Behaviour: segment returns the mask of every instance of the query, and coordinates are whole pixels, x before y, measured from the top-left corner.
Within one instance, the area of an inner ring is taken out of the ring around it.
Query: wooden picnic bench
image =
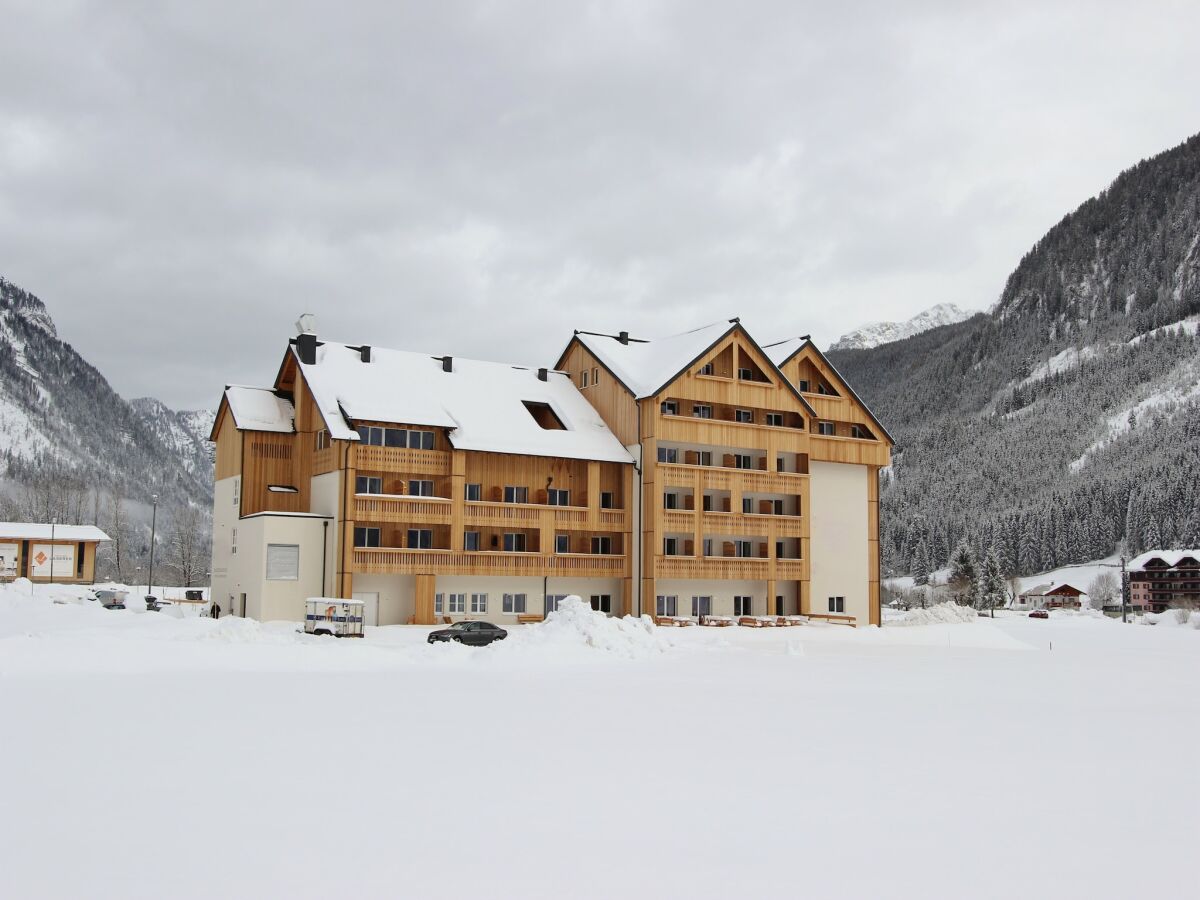
[[[856,627],[857,623],[855,617],[846,615],[812,613],[808,613],[807,616],[812,619],[827,620],[834,624],[841,624]]]
[[[540,614],[519,614],[517,618],[519,624],[533,624],[544,621],[544,616]]]

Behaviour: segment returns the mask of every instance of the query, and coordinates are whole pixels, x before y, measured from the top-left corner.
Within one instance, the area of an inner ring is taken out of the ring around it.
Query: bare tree
[[[106,512],[107,516],[105,527],[110,540],[107,545],[103,545],[106,558],[111,565],[111,573],[119,583],[127,583],[127,575],[131,574],[130,567],[130,546],[132,538],[124,498],[118,496],[114,490],[110,490],[105,497]]]
[[[1105,606],[1115,603],[1119,596],[1120,588],[1118,579],[1114,573],[1106,571],[1100,573],[1092,581],[1088,589],[1088,594],[1090,605],[1094,609],[1102,611]]]
[[[209,562],[208,528],[206,520],[198,508],[188,505],[174,515],[168,539],[167,563],[185,587],[191,587],[201,583]]]

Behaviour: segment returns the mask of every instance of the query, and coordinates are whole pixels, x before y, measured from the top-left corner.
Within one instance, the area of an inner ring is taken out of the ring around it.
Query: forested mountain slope
[[[45,306],[36,296],[0,278],[0,478],[6,483],[10,509],[26,487],[37,486],[44,494],[53,484],[74,495],[91,492],[143,502],[156,492],[167,506],[197,505],[206,509],[211,502],[212,472],[206,461],[209,450],[196,440],[197,414],[172,412],[155,401],[137,401],[133,406],[114,392],[104,377],[69,345],[60,340]]]
[[[871,349],[831,352],[831,358],[898,438],[898,453],[882,495],[884,563],[892,572],[915,572],[944,565],[954,544],[965,536],[980,550],[996,545],[1014,571],[1025,573],[1106,555],[1122,544],[1130,551],[1200,543],[1200,146],[1200,135],[1121,174],[1109,189],[1064,218],[1029,251],[1010,276],[998,303],[989,313]]]

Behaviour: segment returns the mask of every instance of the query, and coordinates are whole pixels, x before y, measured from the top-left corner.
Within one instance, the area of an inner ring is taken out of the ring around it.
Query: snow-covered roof
[[[234,420],[235,427],[241,430],[287,433],[294,432],[294,408],[292,402],[277,395],[272,389],[232,385],[226,387],[225,397]]]
[[[632,458],[565,373],[550,371],[545,382],[539,379],[537,370],[505,364],[453,358],[450,373],[443,370],[442,358],[420,353],[372,347],[369,362],[363,362],[359,348],[331,342],[318,344],[314,365],[296,361],[332,435],[335,439],[358,440],[353,421],[373,421],[447,428],[450,441],[456,449],[630,463]],[[564,430],[542,429],[525,404],[547,404],[562,423]]]
[[[1087,593],[1065,582],[1061,583],[1048,582],[1048,583],[1040,584],[1022,591],[1020,596],[1045,596],[1060,592],[1064,589],[1069,589],[1083,593]]]
[[[577,331],[575,337],[639,399],[652,396],[664,387],[687,366],[735,326],[729,321],[721,321],[672,336],[651,340],[628,338],[628,343],[622,343],[619,337]]]
[[[805,337],[794,337],[768,345],[764,345],[763,350],[776,366],[780,366],[788,360],[806,344],[810,341]]]
[[[55,525],[35,523],[0,522],[0,540],[57,540],[70,541],[110,541],[109,536],[97,527],[88,525]]]
[[[1200,549],[1182,549],[1184,550],[1148,551],[1135,558],[1128,564],[1128,568],[1132,570],[1144,569],[1147,563],[1155,559],[1161,560],[1169,567],[1176,567],[1184,558],[1190,558],[1200,561]]]

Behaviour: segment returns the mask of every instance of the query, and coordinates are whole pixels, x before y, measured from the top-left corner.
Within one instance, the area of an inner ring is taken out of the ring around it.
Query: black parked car
[[[428,637],[428,643],[452,641],[475,646],[485,646],[497,640],[502,640],[507,637],[507,631],[491,623],[478,621],[458,622],[448,628],[431,632]]]

